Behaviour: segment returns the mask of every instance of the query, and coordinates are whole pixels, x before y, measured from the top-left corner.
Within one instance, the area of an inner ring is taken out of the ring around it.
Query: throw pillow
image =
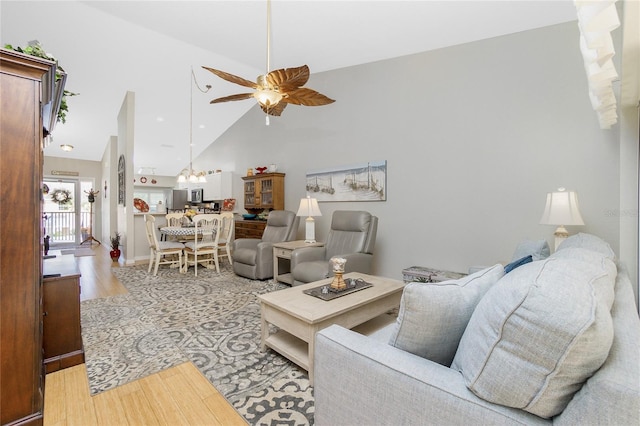
[[[507,275],[488,291],[475,310],[460,343],[451,368],[461,371],[468,388],[479,397],[491,402],[524,410],[544,418],[549,418],[560,413],[583,384],[606,360],[613,340],[613,325],[609,310],[605,303],[598,299],[592,283],[607,274],[598,264],[592,265],[573,259],[550,258],[525,265]]]
[[[550,249],[547,241],[543,239],[544,240],[525,240],[519,243],[515,250],[512,258],[512,262],[527,256],[531,255],[533,261],[542,260],[550,256]]]
[[[428,359],[446,366],[450,365],[456,352],[461,337],[478,302],[490,287],[504,275],[504,268],[498,264],[457,280],[452,280],[435,283],[422,283],[416,282],[407,284],[404,289],[396,325],[390,339],[389,344],[403,350]]]
[[[597,252],[615,261],[616,257],[614,252],[608,243],[595,235],[584,233],[579,233],[569,237],[562,242],[556,250],[559,251],[569,248],[583,248]]]
[[[508,273],[520,266],[532,262],[532,255],[529,255],[514,261],[506,265],[504,268],[505,273]]]

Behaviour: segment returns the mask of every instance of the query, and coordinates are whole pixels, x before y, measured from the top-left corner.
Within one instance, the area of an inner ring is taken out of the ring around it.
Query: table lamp
[[[567,192],[564,188],[558,188],[558,192],[547,193],[545,209],[543,214],[540,220],[540,224],[553,225],[559,225],[554,233],[555,239],[555,249],[557,250],[558,247],[569,235],[564,225],[585,225],[579,210],[578,203],[577,193],[572,191]]]
[[[306,216],[305,225],[305,243],[315,243],[315,225],[313,217],[316,216],[322,216],[321,212],[318,205],[317,199],[308,196],[305,198],[301,199],[298,211],[296,216]]]

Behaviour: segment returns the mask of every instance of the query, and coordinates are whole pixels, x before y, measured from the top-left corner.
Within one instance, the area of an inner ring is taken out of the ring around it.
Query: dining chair
[[[184,271],[186,272],[190,265],[194,265],[195,276],[198,276],[198,265],[200,262],[204,266],[213,262],[216,270],[219,274],[219,261],[218,257],[219,245],[219,239],[221,234],[222,218],[220,214],[198,214],[193,217],[195,231],[194,240],[186,243],[184,250],[185,254]]]
[[[169,213],[165,215],[165,217],[167,224],[166,226],[181,226],[183,217],[184,217],[184,212],[179,212],[175,213]]]
[[[224,254],[219,254],[220,257],[226,257],[231,265],[233,262],[231,255],[231,248],[234,239],[235,221],[233,212],[221,212],[220,215],[222,219],[221,231],[219,239],[219,249],[224,250]]]
[[[184,212],[175,212],[173,213],[169,213],[165,215],[166,222],[166,226],[177,227],[181,226],[184,216]],[[183,238],[181,239],[175,236],[171,236],[161,235],[161,240],[166,240],[168,239],[174,241],[178,241],[183,243],[187,240]]]
[[[152,267],[154,267],[154,271],[153,275],[156,276],[160,264],[165,264],[178,267],[182,273],[182,267],[183,261],[182,256],[184,248],[184,244],[179,242],[169,241],[158,241],[156,234],[155,216],[147,214],[144,215],[146,235],[150,250],[148,273],[151,272]]]

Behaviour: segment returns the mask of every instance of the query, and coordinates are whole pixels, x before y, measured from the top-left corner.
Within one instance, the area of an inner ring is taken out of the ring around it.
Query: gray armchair
[[[294,212],[283,210],[274,210],[269,213],[266,226],[263,234],[262,239],[236,239],[233,243],[233,269],[236,274],[248,278],[261,280],[273,277],[273,252],[272,243],[290,241],[294,239],[297,232],[299,219]]]
[[[377,231],[378,218],[365,211],[334,211],[332,218],[331,227],[324,247],[305,247],[293,250],[291,260],[291,269],[294,282],[294,286],[323,279],[333,275],[329,262],[332,256],[339,256],[347,259],[344,272],[353,272],[370,273]]]

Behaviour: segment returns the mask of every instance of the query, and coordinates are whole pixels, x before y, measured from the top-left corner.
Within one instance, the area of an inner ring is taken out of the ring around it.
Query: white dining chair
[[[146,233],[150,251],[148,272],[151,272],[152,266],[154,270],[153,276],[156,276],[160,264],[165,264],[178,267],[182,273],[184,244],[179,242],[169,241],[158,241],[156,234],[155,216],[147,214],[144,216]]]
[[[166,226],[173,227],[178,227],[182,226],[182,224],[184,217],[184,212],[175,212],[173,213],[167,213],[165,216],[166,222]],[[178,238],[174,236],[170,236],[162,235],[160,240],[165,240],[178,241],[183,243],[187,240],[183,238]]]
[[[219,240],[221,232],[222,218],[219,214],[198,214],[193,217],[193,221],[195,229],[194,240],[186,243],[184,250],[185,254],[184,271],[186,272],[190,265],[194,266],[195,276],[198,276],[198,265],[199,263],[206,267],[213,262],[216,270],[219,274],[219,262],[218,258],[219,244]]]
[[[221,231],[219,239],[219,251],[223,251],[223,253],[219,253],[219,257],[226,257],[231,265],[233,263],[231,253],[231,247],[233,243],[234,237],[235,224],[235,220],[233,212],[222,212],[220,215],[222,219]]]
[[[167,222],[167,226],[181,226],[184,217],[184,213],[183,212],[179,212],[175,213],[169,213],[165,215],[165,218]]]

